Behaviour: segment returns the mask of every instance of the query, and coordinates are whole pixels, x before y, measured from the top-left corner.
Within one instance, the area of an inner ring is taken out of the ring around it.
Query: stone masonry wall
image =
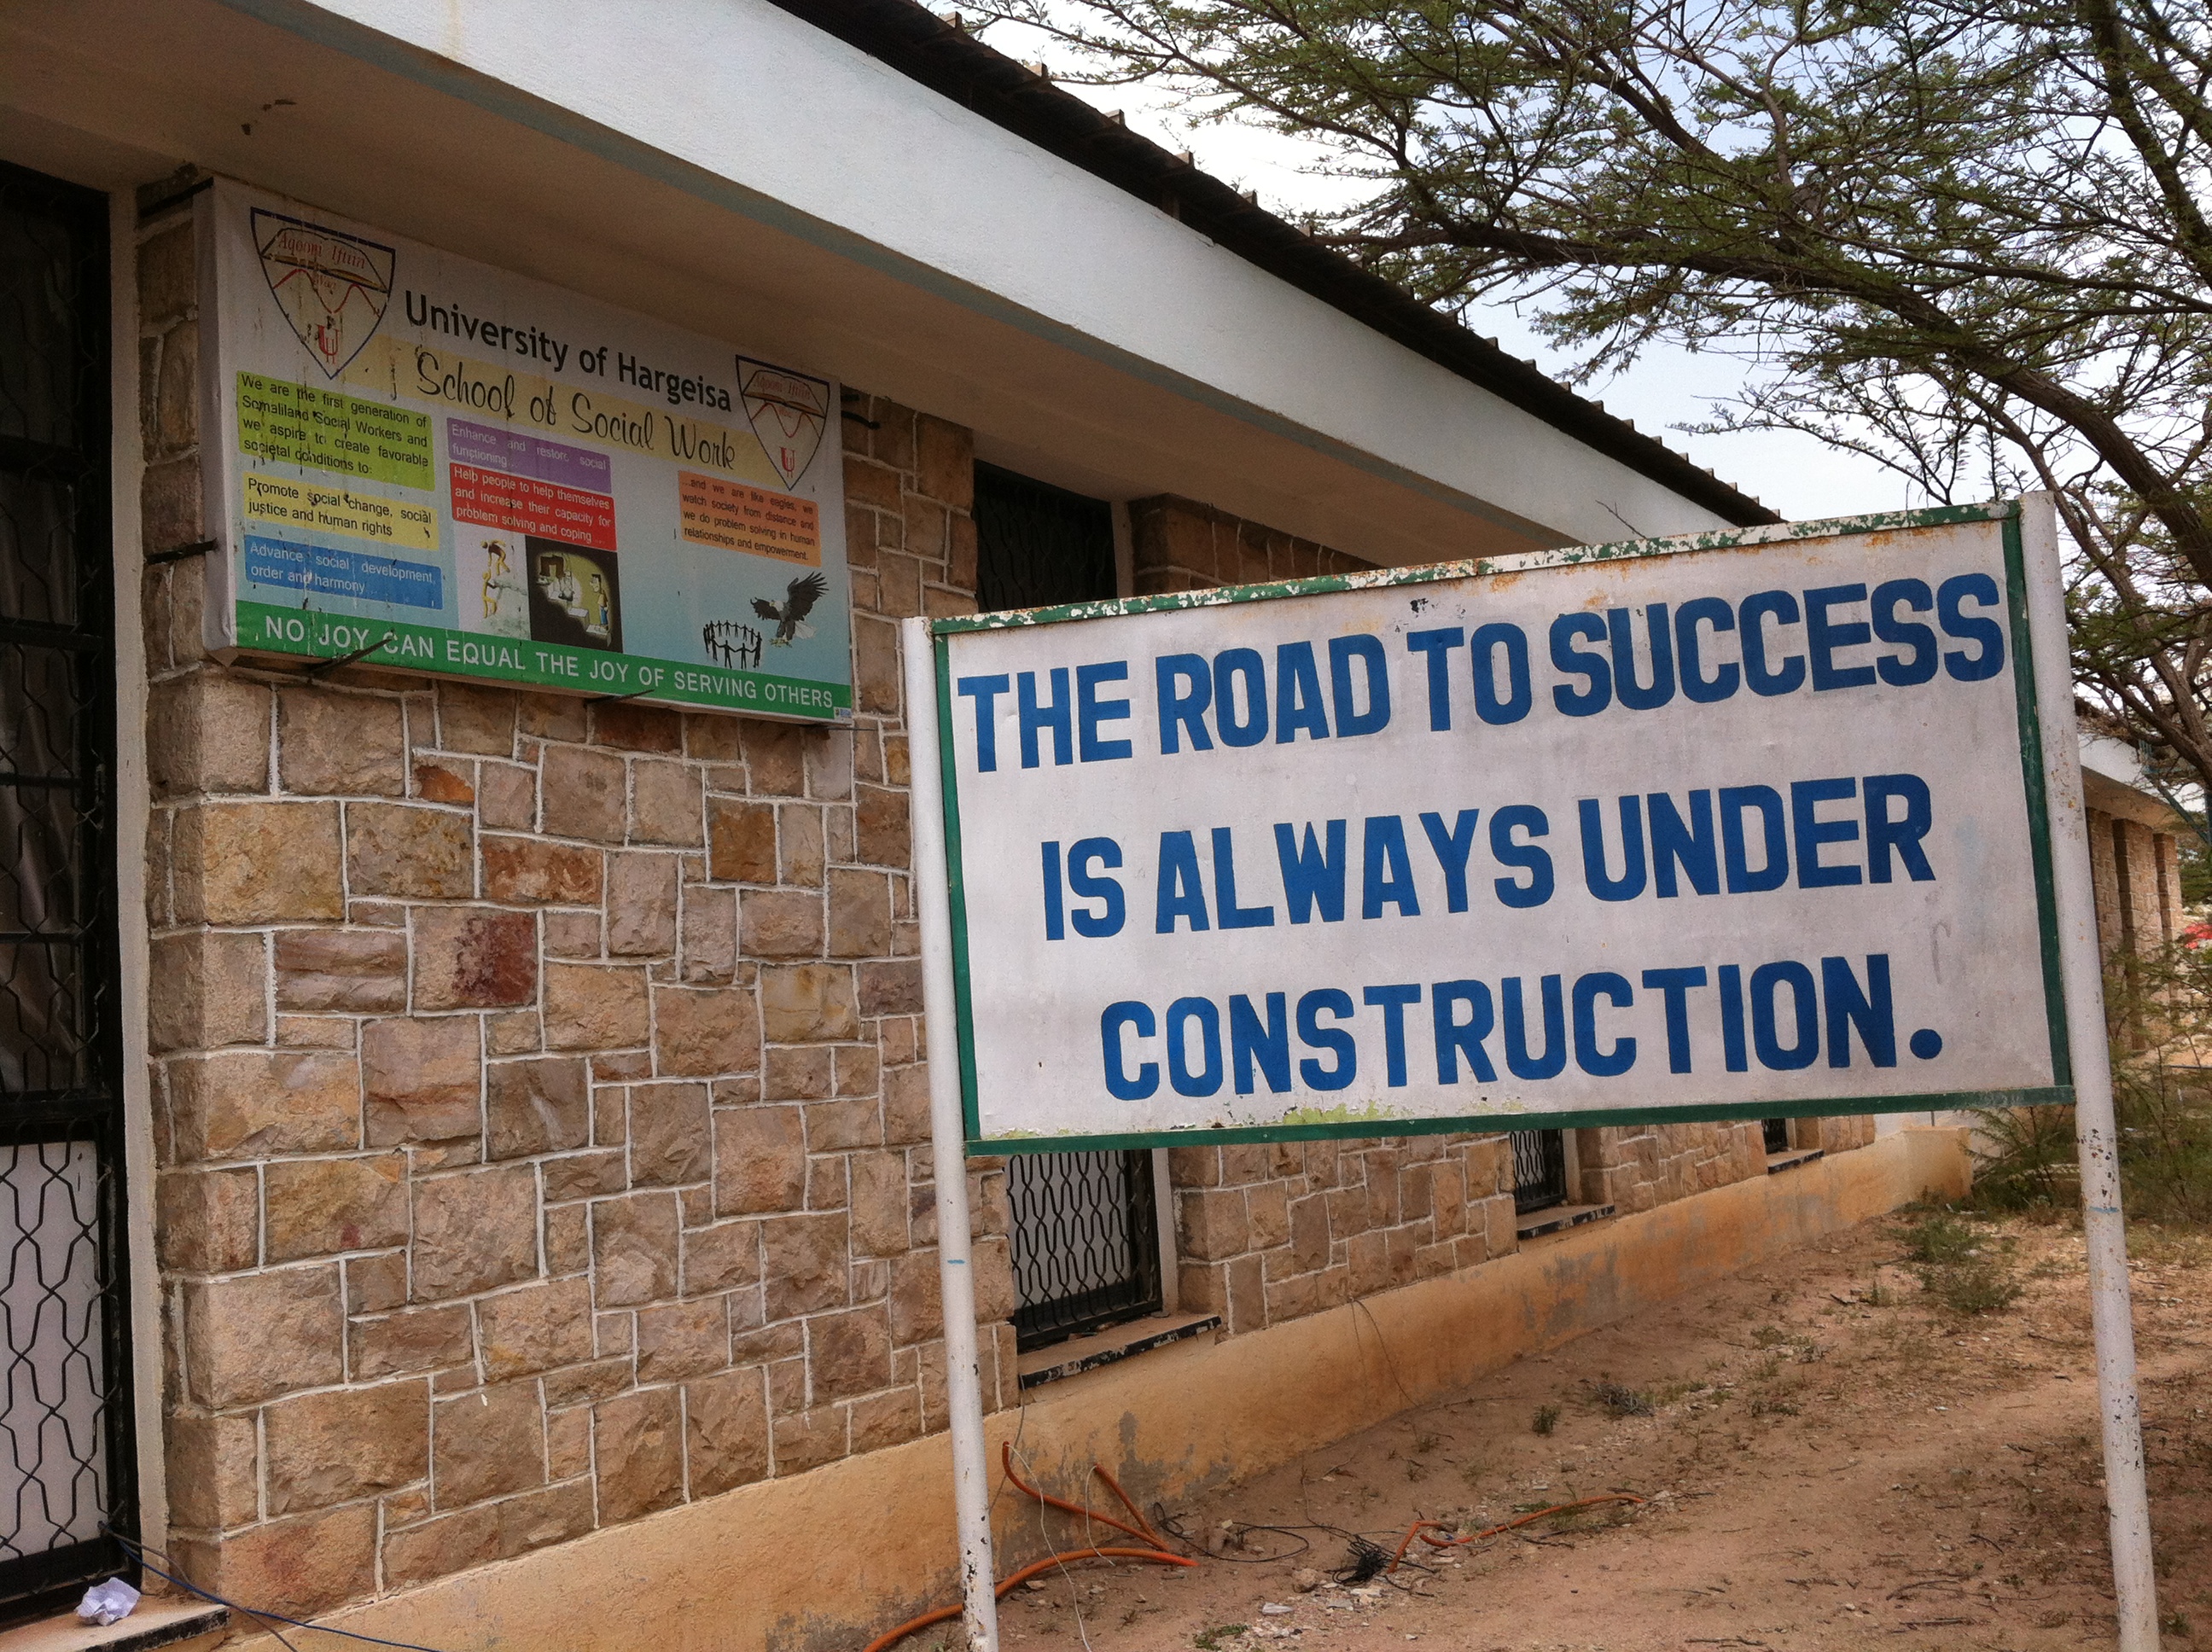
[[[143,581],[149,674],[151,1037],[172,1548],[198,1583],[301,1616],[921,1434],[943,1422],[942,1357],[895,617],[973,609],[972,458],[965,431],[878,400],[845,422],[859,713],[850,728],[810,728],[374,673],[222,669],[202,653],[203,561],[149,565]],[[147,551],[200,541],[193,225],[189,207],[147,227],[139,252]],[[974,1172],[987,1396],[1013,1397],[1004,1177],[988,1163]]]
[[[2123,949],[2148,952],[2172,940],[2183,926],[2177,839],[2146,825],[2093,808],[2087,811],[2094,891],[2101,949],[2107,960]]]
[[[1170,495],[1133,501],[1127,506],[1133,545],[1133,595],[1152,595],[1224,586],[1364,571],[1373,565],[1329,548],[1233,517],[1213,507]]]

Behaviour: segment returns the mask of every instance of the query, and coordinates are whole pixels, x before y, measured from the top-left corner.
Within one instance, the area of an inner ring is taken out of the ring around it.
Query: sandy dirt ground
[[[2025,1289],[2011,1307],[1972,1316],[1944,1309],[1905,1259],[1904,1218],[1886,1218],[1566,1345],[1188,1509],[1168,1511],[1179,1530],[1223,1551],[1189,1571],[1088,1561],[1017,1589],[1001,1609],[1005,1645],[1113,1652],[1273,1652],[1285,1643],[1373,1652],[1419,1641],[1480,1652],[1673,1652],[1706,1648],[2000,1649],[2017,1652],[2113,1643],[2082,1245],[2072,1229],[2012,1221],[1976,1227],[1974,1246]],[[2167,1645],[2212,1647],[2212,1236],[2138,1231],[2133,1279]],[[1533,1509],[1613,1490],[1646,1499],[1449,1551],[1417,1550],[1426,1569],[1366,1583],[1334,1582],[1355,1532],[1391,1547],[1417,1518],[1475,1530]],[[1060,1547],[1079,1542],[1079,1521],[1039,1513]],[[1552,1432],[1535,1431],[1541,1407],[1558,1407]],[[904,1643],[928,1649],[941,1630]]]

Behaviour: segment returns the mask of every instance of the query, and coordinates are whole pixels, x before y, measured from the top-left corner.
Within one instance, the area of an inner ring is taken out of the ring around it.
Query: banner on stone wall
[[[2042,745],[2018,506],[2006,505],[1467,565],[935,622],[945,827],[968,1137],[990,1149],[1188,1141],[1191,1131],[1272,1136],[1947,1108],[1991,1096],[2051,1102],[2069,1098]]]
[[[304,656],[809,720],[836,720],[852,714],[837,385],[703,337],[226,181],[210,191],[216,228],[213,490],[223,501],[222,590],[208,611],[211,645],[223,651]]]

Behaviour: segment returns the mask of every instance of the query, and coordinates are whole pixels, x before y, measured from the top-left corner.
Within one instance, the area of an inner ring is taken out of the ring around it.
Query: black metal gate
[[[1160,1310],[1163,1297],[1157,1208],[1151,1152],[1137,1150],[1014,1155],[1007,1161],[1017,1310],[1013,1320],[1018,1348],[1026,1351]]]
[[[1515,1206],[1517,1214],[1525,1214],[1565,1204],[1568,1192],[1564,1132],[1556,1129],[1510,1132],[1514,1173]]]
[[[108,282],[105,197],[0,164],[0,1242],[7,1254],[0,1275],[0,1620],[37,1613],[99,1576],[137,1571],[107,1528],[137,1535],[125,1266],[113,787],[116,732],[109,506]]]
[[[1762,1121],[1764,1150],[1769,1156],[1790,1151],[1789,1123],[1787,1118],[1769,1118]]]

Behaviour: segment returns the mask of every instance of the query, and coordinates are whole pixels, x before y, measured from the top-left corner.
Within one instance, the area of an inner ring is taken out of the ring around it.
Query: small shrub
[[[1193,1644],[1198,1652],[1218,1652],[1224,1642],[1248,1632],[1249,1625],[1239,1623],[1218,1625],[1202,1631],[1193,1637]]]
[[[1561,1415],[1561,1407],[1556,1404],[1544,1404],[1536,1408],[1532,1419],[1532,1430],[1536,1435],[1548,1436],[1554,1433]]]
[[[1986,1256],[1975,1256],[1954,1267],[1932,1272],[1927,1282],[1931,1293],[1948,1310],[1962,1315],[1979,1315],[2002,1311],[2018,1300],[2024,1291],[2002,1261]]]
[[[1653,1414],[1654,1407],[1649,1395],[1611,1382],[1598,1383],[1592,1390],[1592,1398],[1616,1418]]]

